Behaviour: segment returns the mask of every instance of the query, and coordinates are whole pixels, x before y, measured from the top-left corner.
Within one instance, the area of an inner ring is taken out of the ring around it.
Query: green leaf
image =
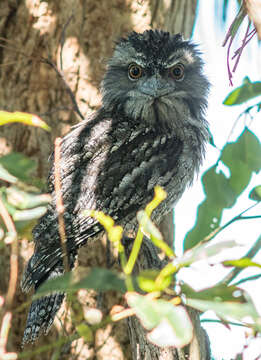
[[[150,269],[140,272],[137,278],[138,284],[141,289],[146,292],[162,291],[163,290],[169,286],[172,280],[172,276],[168,276],[164,277],[162,281],[158,284],[159,283],[155,283],[155,281],[159,274],[159,271]]]
[[[1,157],[0,160],[0,164],[9,172],[14,176],[18,178],[23,181],[25,181],[30,180],[31,176],[31,173],[35,170],[36,166],[36,162],[33,160],[28,158],[22,154],[20,153],[15,153],[15,152]]]
[[[51,130],[49,126],[42,120],[41,120],[39,116],[36,115],[23,112],[12,112],[0,111],[0,126],[12,123],[22,123],[26,125],[34,126],[42,128],[48,131],[50,131]]]
[[[154,301],[142,295],[132,292],[130,292],[125,295],[127,300],[128,305],[133,309],[134,309],[135,313],[140,320],[143,326],[148,330],[150,330],[157,326],[160,322],[161,321],[161,317],[157,310],[157,308]]]
[[[214,204],[215,204],[215,208],[232,207],[235,201],[234,193],[229,184],[228,180],[222,172],[216,173],[216,166],[209,169],[203,176],[202,180],[205,193],[208,199]]]
[[[124,293],[126,290],[125,282],[119,275],[109,270],[100,268],[93,268],[88,274],[85,269],[78,268],[77,271],[70,272],[63,275],[54,279],[49,280],[42,285],[37,291],[35,297],[37,298],[55,291],[70,293],[74,293],[80,289],[93,289],[97,291],[101,291],[116,290]]]
[[[196,291],[188,285],[184,283],[181,286],[182,295],[183,294],[187,296],[185,297],[201,300],[215,301],[218,302],[227,301],[239,303],[245,303],[246,299],[243,290],[233,285],[229,286],[224,284],[220,284],[210,288],[205,289],[201,291]]]
[[[91,329],[87,324],[83,323],[82,323],[77,326],[76,325],[76,329],[78,333],[85,341],[89,343],[93,342],[94,339],[92,330]]]
[[[18,179],[12,175],[0,164],[0,179],[10,183],[16,183]]]
[[[15,210],[12,215],[13,220],[16,221],[28,221],[42,217],[46,212],[47,211],[47,207],[41,206],[42,207],[37,207],[32,209],[24,210]]]
[[[147,336],[149,340],[156,345],[160,347],[167,347],[172,346],[178,348],[183,347],[187,345],[191,342],[193,335],[193,327],[190,319],[187,312],[183,306],[175,306],[163,300],[158,300],[158,309],[162,316],[162,320],[160,322]]]
[[[249,198],[255,201],[256,201],[260,202],[261,200],[261,185],[254,187],[251,191],[249,195]]]
[[[230,177],[226,178],[222,172],[216,174],[216,165],[209,169],[204,173],[202,178],[203,186],[206,196],[205,200],[198,206],[196,223],[192,229],[186,235],[184,242],[184,250],[189,249],[197,244],[218,228],[221,220],[223,209],[232,207],[235,203],[238,197],[249,184],[253,172],[258,172],[261,168],[261,145],[259,139],[246,127],[236,142],[226,144],[222,151],[220,159],[230,170]]]
[[[242,85],[231,92],[226,98],[223,103],[223,104],[231,106],[232,105],[238,105],[243,103],[257,96],[261,96],[261,82],[252,82],[247,78],[245,78]]]
[[[7,200],[11,205],[12,205],[22,210],[24,209],[33,208],[37,206],[44,205],[48,204],[51,200],[51,196],[48,194],[40,194],[25,192],[14,186],[13,186],[6,188]]]
[[[148,330],[152,330],[147,336],[149,340],[158,346],[164,347],[167,346],[181,347],[186,345],[191,341],[193,334],[193,329],[192,324],[186,311],[183,306],[176,306],[171,303],[164,300],[150,299],[152,298],[135,293],[127,293],[126,298],[129,305],[134,310],[136,315],[140,320],[143,326]]]
[[[205,172],[202,178],[203,186],[206,195],[206,199],[198,206],[196,223],[193,228],[186,235],[184,242],[184,249],[186,250],[192,248],[207,237],[212,232],[219,227],[221,219],[222,212],[225,207],[231,207],[234,203],[236,198],[232,189],[230,188],[228,179],[224,175],[223,173],[216,173],[216,166],[213,166]]]
[[[251,259],[247,258],[241,258],[243,259],[233,260],[227,260],[223,262],[223,265],[226,266],[230,266],[242,268],[253,267],[257,267],[261,268],[261,264],[254,262]]]
[[[197,261],[207,259],[218,254],[225,249],[230,248],[232,248],[238,246],[237,242],[230,240],[232,241],[225,241],[210,245],[207,243],[193,247],[192,249],[186,251],[184,255],[182,257],[176,258],[173,261],[173,265],[177,267],[181,267],[188,266]]]
[[[247,128],[241,133],[239,138],[235,142],[227,144],[222,151],[221,160],[224,164],[228,166],[231,172],[231,179],[229,183],[238,194],[243,189],[247,186],[251,176],[251,172],[256,172],[260,171],[261,167],[261,145],[259,140],[254,133]],[[235,178],[239,177],[241,185],[238,187]],[[245,181],[245,178],[244,173],[247,172],[247,177]]]
[[[2,187],[1,189],[0,187],[0,195],[1,199],[9,214],[12,215],[15,213],[16,209],[13,205],[9,204],[6,198],[6,187]],[[1,221],[1,216],[0,219]]]
[[[231,318],[240,321],[244,323],[250,321],[254,322],[254,327],[260,331],[261,327],[260,322],[260,318],[254,306],[250,301],[246,303],[240,303],[225,301],[226,302],[208,301],[195,299],[187,298],[187,305],[197,309],[204,312],[210,310],[214,311],[220,318],[226,320],[224,321],[229,321]]]

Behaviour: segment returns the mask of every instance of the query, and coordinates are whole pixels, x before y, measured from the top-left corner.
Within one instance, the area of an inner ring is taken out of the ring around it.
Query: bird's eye
[[[136,80],[140,78],[142,76],[143,72],[142,67],[136,64],[130,64],[130,65],[128,69],[128,75],[131,80]]]
[[[179,63],[170,68],[170,75],[176,80],[182,80],[184,77],[184,68],[183,64]]]

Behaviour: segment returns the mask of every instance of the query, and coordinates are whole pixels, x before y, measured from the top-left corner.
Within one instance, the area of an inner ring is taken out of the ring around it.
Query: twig
[[[218,323],[224,325],[224,322],[220,320],[216,319],[201,319],[200,322],[211,323]],[[229,322],[226,321],[225,323],[229,325],[232,325],[242,327],[249,327],[248,325],[234,322],[229,321]]]
[[[11,312],[7,312],[4,316],[2,322],[2,324],[0,332],[0,358],[4,360],[7,359],[9,360],[13,360],[17,359],[17,354],[15,353],[10,353],[6,352],[6,347],[8,338],[8,334],[11,326],[11,322],[12,316]]]
[[[56,207],[58,214],[58,226],[60,238],[61,246],[63,254],[63,260],[64,268],[66,272],[70,271],[69,263],[68,260],[66,242],[65,225],[63,216],[64,212],[64,207],[62,198],[62,194],[60,178],[60,151],[62,139],[58,137],[55,141],[54,160],[54,170],[55,180],[54,184],[56,197]]]
[[[245,40],[244,45],[245,47],[252,38],[253,38],[256,33],[256,31],[254,28],[251,32],[246,35],[246,42]],[[241,50],[243,45],[235,51],[233,56],[232,59],[232,60],[239,54]]]
[[[67,92],[70,97],[73,104],[74,111],[80,116],[83,121],[84,117],[80,111],[74,95],[65,78],[63,73],[59,71],[56,65],[50,60],[46,58],[42,57],[40,58],[41,62],[42,62],[52,67],[55,71],[58,76],[63,82],[65,86],[65,88]]]
[[[243,216],[246,212],[252,209],[256,206],[260,204],[260,203],[257,202],[246,209],[236,216],[234,217],[222,226],[218,227],[203,239],[203,242],[206,242],[211,240],[218,234],[230,225],[235,222],[239,220],[245,220],[261,218],[261,215],[249,216]]]
[[[249,21],[248,24],[246,32],[244,38],[243,38],[241,47],[239,48],[236,57],[237,55],[237,58],[235,62],[234,66],[232,70],[232,72],[235,72],[237,67],[242,54],[243,50],[246,45],[246,43],[248,36],[249,28],[250,30],[251,21]]]
[[[220,283],[224,284],[229,285],[233,280],[244,268],[234,268],[230,273],[223,278]],[[261,248],[261,236],[260,236],[255,243],[243,258],[248,258],[252,259],[257,253]]]
[[[237,286],[245,282],[256,280],[260,278],[261,278],[261,274],[257,274],[257,275],[250,276],[246,278],[244,278],[233,284],[233,285]]]
[[[244,19],[246,15],[246,13],[245,9],[243,5],[241,5],[240,9],[234,20],[230,26],[223,43],[222,46],[226,46],[227,42],[228,43],[227,54],[227,66],[229,81],[230,85],[233,85],[232,81],[233,73],[235,72],[241,57],[243,51],[245,47],[248,43],[253,37],[256,33],[255,29],[249,32],[251,24],[251,20],[249,18],[247,29],[244,36],[242,41],[242,45],[235,51],[233,56],[232,59],[233,61],[236,57],[235,63],[231,73],[230,64],[230,51],[236,34]]]
[[[11,307],[14,295],[15,294],[18,275],[18,244],[17,233],[13,222],[0,196],[0,214],[4,222],[8,232],[10,235],[12,239],[11,246],[10,265],[10,269],[9,282],[8,289],[6,297],[6,304],[7,308]]]

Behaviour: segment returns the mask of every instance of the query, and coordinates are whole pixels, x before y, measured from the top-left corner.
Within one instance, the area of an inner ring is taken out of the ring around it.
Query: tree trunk
[[[186,38],[191,35],[195,14],[196,0],[78,0],[50,1],[34,0],[6,0],[1,2],[0,11],[0,109],[10,111],[25,111],[40,115],[52,128],[51,134],[39,129],[16,124],[0,127],[0,156],[11,151],[22,152],[37,161],[35,176],[45,178],[49,168],[48,158],[52,151],[54,138],[68,132],[71,126],[82,119],[76,113],[65,84],[55,71],[50,62],[60,70],[75,97],[81,113],[86,116],[100,105],[100,97],[98,88],[104,72],[106,61],[111,56],[114,40],[132,30],[140,32],[150,27],[163,29],[172,32],[183,32]],[[93,345],[83,344],[83,340],[76,341],[69,347],[60,349],[60,359],[119,359],[131,359],[131,353],[124,322],[98,331]],[[146,341],[146,333],[137,320],[133,318],[128,321],[133,359],[184,359],[183,352],[175,349],[160,349]],[[91,267],[95,265],[105,266],[104,244],[98,243],[81,249],[79,256],[79,264]],[[9,346],[10,351],[20,351],[20,343],[25,322],[25,314],[22,312],[13,316],[11,335]],[[20,275],[24,263],[32,254],[32,243],[23,238],[20,242]],[[62,330],[58,320],[48,336],[41,339],[40,345],[52,342],[58,337]],[[172,217],[170,214],[165,220],[163,231],[170,244],[173,240],[173,228]],[[195,345],[197,354],[189,359],[205,359],[205,342],[200,340]],[[94,293],[88,295],[82,293],[78,295],[89,306],[98,305]],[[55,352],[50,352],[32,356],[32,359],[51,359]],[[115,295],[110,294],[103,303],[107,305],[107,310],[119,299],[114,299]],[[17,289],[15,308],[25,301],[25,296]],[[195,329],[195,339],[200,339],[201,328],[197,325]],[[6,282],[0,282],[1,293],[6,293]],[[156,254],[153,249],[147,261]],[[9,265],[1,263],[2,270]],[[194,323],[199,323],[197,314]]]

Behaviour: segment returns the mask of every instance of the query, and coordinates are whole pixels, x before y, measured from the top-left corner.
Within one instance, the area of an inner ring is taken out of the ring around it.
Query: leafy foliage
[[[0,126],[12,123],[21,123],[27,125],[38,127],[39,127],[45,130],[50,131],[50,127],[42,120],[36,115],[22,112],[12,112],[14,113],[4,111],[0,111]]]
[[[123,293],[126,292],[126,287],[123,279],[117,274],[109,270],[100,268],[94,268],[88,273],[86,273],[86,270],[78,268],[77,271],[67,273],[60,277],[50,280],[42,285],[39,289],[34,297],[37,298],[55,291],[70,293],[74,293],[80,289],[93,289],[97,291],[102,291],[115,290],[119,291]]]
[[[184,244],[184,248],[188,249],[194,246],[201,241],[205,239],[208,235],[219,227],[222,217],[223,210],[226,208],[231,208],[237,200],[239,195],[245,190],[249,183],[253,174],[261,170],[261,145],[259,139],[246,127],[237,140],[231,143],[227,143],[221,151],[219,162],[205,172],[202,179],[204,191],[206,195],[205,200],[199,205],[198,210],[196,223],[191,231],[187,233]],[[228,179],[223,172],[217,170],[220,161],[230,170],[230,175]]]
[[[148,335],[148,339],[155,344],[162,347],[169,346],[182,347],[188,344],[192,340],[193,332],[192,324],[184,307],[180,305],[176,306],[167,301],[161,300],[157,300],[135,293],[127,293],[126,296],[129,306],[134,310],[136,315],[140,320],[143,326],[148,330],[153,330]]]
[[[226,98],[223,103],[225,105],[232,106],[241,104],[258,96],[261,96],[261,82],[259,81],[255,82],[251,82],[249,78],[245,77],[243,81],[243,85],[242,85],[231,92]]]

